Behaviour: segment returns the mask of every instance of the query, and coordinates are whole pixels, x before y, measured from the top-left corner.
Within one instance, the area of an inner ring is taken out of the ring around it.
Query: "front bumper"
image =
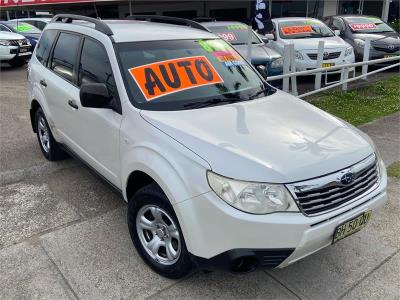
[[[386,192],[387,176],[383,174],[379,186],[367,195],[350,204],[328,213],[311,217],[306,216],[299,212],[277,213],[266,215],[253,215],[238,210],[230,206],[212,192],[208,192],[199,196],[174,205],[182,229],[188,250],[193,256],[200,267],[206,269],[219,268],[230,269],[235,268],[241,257],[248,257],[246,264],[258,267],[285,267],[331,244],[334,231],[337,226],[367,210],[375,210],[385,203],[387,198]],[[265,264],[265,259],[271,253],[277,252],[278,258],[271,260],[276,264]]]
[[[371,47],[369,56],[369,60],[386,58],[384,57],[387,56],[400,56],[400,51],[393,52],[389,52],[381,51],[377,50],[372,47]],[[355,49],[356,61],[363,61],[364,52],[364,48],[356,47]],[[383,65],[387,65],[397,63],[393,61],[387,63],[383,63]]]
[[[309,59],[306,54],[303,54],[304,59],[302,60],[296,59],[296,70],[298,71],[302,71],[311,70],[316,68],[317,61]],[[340,57],[336,59],[333,59],[323,60],[322,63],[334,64],[334,66],[338,66],[346,64],[354,63],[355,62],[355,58],[354,54],[348,55],[345,58],[343,52]],[[341,69],[327,72],[329,74],[336,74],[341,73]]]

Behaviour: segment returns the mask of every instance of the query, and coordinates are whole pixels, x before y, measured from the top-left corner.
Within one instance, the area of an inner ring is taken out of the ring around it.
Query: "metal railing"
[[[296,64],[294,44],[285,45],[284,49],[283,58],[284,63],[283,68],[283,75],[272,76],[267,78],[267,81],[271,81],[283,79],[282,90],[298,96],[297,85],[297,76],[315,75],[315,79],[314,90],[300,95],[298,97],[304,97],[323,91],[340,86],[342,86],[342,90],[347,90],[349,82],[362,79],[366,79],[368,75],[370,75],[387,70],[388,69],[400,66],[400,56],[379,59],[369,60],[369,55],[371,43],[371,39],[366,39],[365,42],[363,60],[362,62],[350,63],[328,67],[322,67],[324,47],[324,41],[319,41],[316,63],[314,69],[296,72]],[[337,71],[341,69],[340,76],[340,80],[335,82],[327,83],[327,76],[329,72]],[[368,65],[394,62],[398,61],[398,62],[385,67],[380,68],[371,72],[368,72]],[[361,76],[355,76],[355,68],[361,66],[362,68]],[[321,88],[322,73],[325,73],[325,85],[327,86]],[[353,77],[349,79],[349,73],[353,71]],[[291,92],[290,89],[290,82],[291,84]]]

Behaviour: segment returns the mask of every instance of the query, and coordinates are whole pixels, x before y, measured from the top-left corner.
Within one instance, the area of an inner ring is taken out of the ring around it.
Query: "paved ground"
[[[96,178],[76,161],[68,160],[61,163],[48,163],[43,158],[29,124],[25,87],[25,70],[21,68],[15,70],[3,69],[0,76],[0,299],[121,299],[136,298],[181,299],[226,298],[325,299],[352,298],[400,299],[399,273],[400,267],[400,210],[399,197],[400,181],[391,179],[389,183],[389,203],[375,215],[366,229],[285,269],[268,271],[260,271],[245,275],[235,275],[219,272],[208,274],[195,273],[184,280],[174,281],[161,278],[144,265],[133,248],[126,227],[126,205],[111,189]],[[387,164],[400,159],[400,112],[362,127],[376,142]]]

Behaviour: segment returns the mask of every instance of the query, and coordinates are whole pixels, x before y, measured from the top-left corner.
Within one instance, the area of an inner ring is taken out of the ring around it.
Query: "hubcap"
[[[43,117],[41,115],[38,121],[38,132],[41,145],[45,152],[48,153],[50,149],[50,144],[49,131],[45,121]]]
[[[165,265],[170,265],[175,263],[179,258],[181,251],[181,243],[178,228],[173,220],[166,211],[155,205],[146,205],[139,210],[136,220],[136,225],[138,236],[143,247],[150,256],[153,259],[159,263]]]

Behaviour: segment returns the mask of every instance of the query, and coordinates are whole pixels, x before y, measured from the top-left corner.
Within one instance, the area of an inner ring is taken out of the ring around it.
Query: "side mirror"
[[[274,40],[275,42],[276,38],[275,35],[272,33],[267,33],[263,38],[263,42],[265,38],[267,41],[270,40]]]
[[[82,107],[99,108],[112,108],[112,102],[113,98],[108,89],[106,85],[102,83],[92,83],[88,84],[83,84],[80,89],[80,99]]]
[[[267,79],[268,75],[268,72],[265,66],[261,65],[260,65],[256,66],[256,68],[257,70],[264,79]]]
[[[335,31],[334,29],[334,32],[336,36],[340,36],[342,32],[341,31],[336,29]]]
[[[264,32],[270,32],[274,29],[273,26],[273,21],[272,23],[271,19],[269,19],[265,21],[264,26]]]

